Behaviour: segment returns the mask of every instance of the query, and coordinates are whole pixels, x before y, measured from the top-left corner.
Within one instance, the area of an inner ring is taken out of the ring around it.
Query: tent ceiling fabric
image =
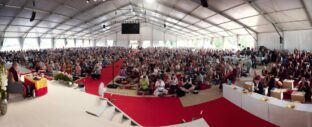
[[[274,32],[275,30],[272,23],[284,31],[291,30],[312,29],[311,14],[311,6],[307,7],[304,0],[208,0],[209,7],[205,8],[200,5],[200,0],[105,0],[107,1],[99,0],[95,2],[92,0],[88,3],[84,0],[35,0],[37,6],[33,7],[32,0],[0,0],[0,34],[6,37],[14,37],[71,38],[98,39],[121,30],[121,21],[132,19],[137,19],[144,23],[142,26],[151,26],[159,30],[172,33],[178,36],[191,38],[198,37],[210,37],[233,36],[240,34],[248,34],[247,30],[252,33]],[[33,10],[37,13],[34,21],[30,23],[29,19]],[[257,10],[247,1],[253,1],[263,12]],[[272,21],[268,21],[267,17],[271,17]],[[167,28],[163,28],[164,24],[166,24]],[[106,28],[101,27],[105,24]]]

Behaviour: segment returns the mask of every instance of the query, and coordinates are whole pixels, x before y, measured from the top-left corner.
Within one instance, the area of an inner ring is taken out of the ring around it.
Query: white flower
[[[5,91],[7,90],[7,87],[3,86],[0,88]]]
[[[7,104],[8,103],[7,99],[4,99],[2,102],[5,104]]]

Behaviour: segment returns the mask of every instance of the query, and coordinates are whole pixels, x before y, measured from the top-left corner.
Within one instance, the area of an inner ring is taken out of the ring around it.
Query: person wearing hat
[[[262,82],[261,81],[260,82],[261,78],[262,77],[259,76],[255,77],[254,82],[254,92],[260,94],[264,95],[264,86]]]

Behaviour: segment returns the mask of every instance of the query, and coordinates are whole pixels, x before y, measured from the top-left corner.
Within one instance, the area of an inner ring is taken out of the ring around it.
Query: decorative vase
[[[3,101],[2,99],[2,102],[0,104],[0,109],[1,115],[5,115],[7,111],[7,102],[5,98]]]

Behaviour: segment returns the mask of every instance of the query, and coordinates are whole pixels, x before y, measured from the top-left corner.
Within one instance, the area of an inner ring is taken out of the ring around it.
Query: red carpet
[[[81,79],[75,82],[78,83],[83,83],[85,84],[85,88],[86,92],[91,94],[96,95],[98,96],[98,92],[99,84],[102,82],[107,86],[110,81],[111,81],[118,75],[124,61],[124,59],[120,59],[119,61],[115,62],[114,67],[115,65],[114,72],[114,77],[113,74],[113,64],[109,65],[102,69],[101,74],[101,78],[99,80],[95,80],[90,77],[88,77]],[[129,54],[128,53],[128,57],[129,57],[137,53],[140,50],[136,50]]]
[[[98,95],[98,91],[99,85],[102,81],[105,85],[108,85],[109,82],[112,81],[113,78],[119,74],[119,71],[121,67],[124,60],[125,59],[120,59],[119,61],[115,62],[114,75],[114,77],[113,75],[113,66],[111,65],[109,65],[102,69],[101,74],[101,78],[99,80],[95,80],[90,77],[88,77],[81,79],[77,81],[76,82],[76,83],[80,83],[81,82],[85,84],[85,88],[86,92],[91,94]]]
[[[193,118],[197,119],[203,117],[211,127],[275,127],[275,125],[256,117],[240,108],[223,98],[218,99],[213,101],[197,105],[188,107],[183,107],[180,102],[179,98],[164,98],[142,97],[133,97],[114,95],[107,95],[109,98],[114,99],[114,104],[119,107],[122,111],[126,112],[129,116],[139,123],[144,126],[164,126],[169,125],[176,124],[180,123],[183,119],[190,122]],[[200,113],[202,109],[203,111],[202,116]]]
[[[171,125],[181,123],[183,118],[187,122],[195,118],[195,119],[203,117],[211,127],[274,127],[276,126],[255,116],[238,107],[230,102],[223,98],[197,105],[188,107],[183,107],[179,99],[178,98],[170,97],[157,98],[155,97],[135,97],[116,95],[112,95],[106,94],[105,96],[109,98],[114,100],[114,104],[127,114],[133,119],[143,126],[160,126]],[[89,77],[82,79],[76,82],[83,82],[86,87],[86,92],[91,94],[98,95],[98,87],[101,82],[104,82],[106,85],[117,75],[124,60],[123,58],[115,63],[115,75],[112,77],[112,72],[113,70],[112,65],[106,66],[108,67],[102,69],[102,74],[100,80],[94,80]],[[199,112],[203,111],[202,116]],[[129,54],[131,55],[135,53]]]

